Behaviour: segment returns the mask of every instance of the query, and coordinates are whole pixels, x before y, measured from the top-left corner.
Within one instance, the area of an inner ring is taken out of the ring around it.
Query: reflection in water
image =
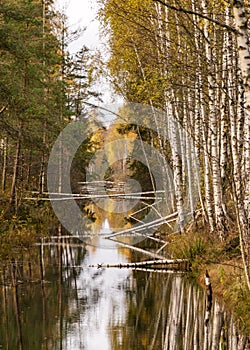
[[[103,223],[101,232],[99,233],[103,234],[101,233],[107,234],[112,232],[111,228],[110,230],[109,220],[106,218]]]
[[[114,325],[121,320],[125,320],[125,295],[123,292],[123,286],[131,272],[124,270],[92,269],[87,266],[105,261],[118,262],[116,261],[124,260],[117,250],[114,250],[114,244],[110,243],[113,249],[98,249],[94,246],[88,248],[84,261],[84,267],[81,272],[77,281],[77,298],[79,302],[75,309],[78,314],[76,322],[72,322],[70,329],[63,342],[63,349],[84,349],[95,350],[100,348],[105,349],[112,349],[110,342],[109,335],[107,331],[109,327],[110,317],[113,317]],[[69,302],[69,310],[75,303],[75,299]]]
[[[126,252],[122,250],[97,248],[100,244],[88,247],[65,245],[58,247],[46,247],[37,251],[37,260],[33,259],[32,266],[28,261],[3,268],[1,275],[0,318],[0,349],[19,350],[53,349],[74,350],[83,349],[92,350],[134,350],[189,350],[216,349],[243,350],[249,349],[246,337],[241,337],[232,318],[216,300],[211,311],[208,327],[205,327],[206,295],[201,289],[187,281],[181,276],[147,272],[125,269],[102,269],[90,268],[89,264],[127,262]],[[44,281],[40,282],[43,275]]]

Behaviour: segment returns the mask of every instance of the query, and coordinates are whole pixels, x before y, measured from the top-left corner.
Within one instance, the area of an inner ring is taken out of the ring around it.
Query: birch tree
[[[118,92],[122,92],[126,101],[144,103],[169,111],[194,140],[196,153],[200,161],[200,170],[201,188],[200,195],[203,220],[208,226],[213,235],[223,240],[235,230],[238,230],[246,278],[249,285],[249,165],[250,161],[249,146],[250,85],[249,70],[250,61],[249,46],[249,30],[248,26],[250,9],[248,2],[235,0],[230,4],[224,1],[219,2],[202,0],[201,2],[182,0],[177,3],[173,1],[155,0],[149,1],[135,0],[128,2],[120,0],[102,1],[101,17],[106,26],[110,44],[110,59],[108,63],[111,75]],[[183,186],[187,168],[183,154],[177,162],[177,154],[174,150],[172,160],[172,168],[175,173],[175,185],[176,195],[175,202],[183,197]],[[166,119],[158,122],[159,128],[167,130]],[[181,199],[178,206],[181,211]],[[231,203],[233,197],[234,207]]]
[[[250,212],[249,207],[250,199],[250,150],[250,77],[250,60],[249,37],[248,23],[249,19],[249,3],[239,0],[235,0],[233,3],[233,11],[237,33],[237,42],[239,63],[244,91],[244,129],[242,130],[244,146],[244,174],[243,176],[239,162],[239,151],[235,143],[238,141],[233,141],[232,148],[232,152],[234,168],[235,197],[239,231],[242,256],[244,264],[244,269],[249,290],[250,288],[250,274],[249,267],[250,251],[249,236],[250,238],[249,229]],[[235,130],[235,125],[233,125],[233,130]],[[239,125],[243,125],[240,122]]]

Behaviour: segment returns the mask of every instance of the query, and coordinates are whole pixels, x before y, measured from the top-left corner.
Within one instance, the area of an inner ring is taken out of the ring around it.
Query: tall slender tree
[[[133,0],[126,2],[119,0],[102,1],[100,16],[109,35],[110,49],[110,58],[108,64],[114,85],[127,101],[144,103],[169,111],[195,141],[196,154],[199,158],[201,166],[199,170],[201,182],[200,199],[204,220],[208,222],[211,231],[223,240],[232,223],[232,216],[237,221],[246,278],[250,290],[249,277],[249,154],[249,29],[247,25],[249,18],[249,4],[242,0],[235,0],[230,4],[224,1],[212,2],[206,0],[199,2],[183,0],[177,1],[154,0],[150,1]],[[181,207],[177,202],[184,194],[184,180],[188,167],[182,154],[177,165],[177,158],[173,157],[173,169],[176,175],[175,180],[176,192],[176,204],[181,215]],[[162,129],[167,128],[166,124],[158,122]],[[234,200],[234,210],[231,205],[232,193]],[[184,146],[179,148],[185,150]]]

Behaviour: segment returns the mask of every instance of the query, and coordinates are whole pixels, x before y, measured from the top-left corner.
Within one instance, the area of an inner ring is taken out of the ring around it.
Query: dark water
[[[181,275],[155,272],[135,271],[128,269],[106,269],[89,267],[90,264],[122,262],[131,260],[129,251],[112,246],[104,247],[63,245],[65,246],[53,246],[37,247],[31,262],[27,260],[2,269],[0,292],[0,349],[19,350],[53,349],[74,350],[82,349],[91,350],[161,350],[228,349],[232,350],[249,349],[245,338],[238,334],[237,325],[221,304],[214,301],[208,328],[204,323],[206,308],[206,296],[203,290],[194,285]],[[19,283],[13,286],[14,279]],[[43,275],[44,282],[40,282]]]

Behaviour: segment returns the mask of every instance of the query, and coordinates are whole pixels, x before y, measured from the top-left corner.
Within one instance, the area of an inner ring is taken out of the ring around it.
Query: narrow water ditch
[[[112,241],[104,245],[97,242],[93,245],[76,244],[47,245],[34,247],[33,261],[23,260],[22,264],[17,262],[7,266],[2,266],[1,272],[0,317],[0,348],[10,350],[51,349],[76,350],[80,349],[95,350],[100,349],[107,350],[144,349],[149,350],[214,349],[244,350],[249,349],[246,338],[239,334],[237,324],[222,304],[214,299],[210,314],[206,314],[206,292],[182,275],[166,273],[114,268],[94,268],[88,266],[103,263],[123,263],[131,261],[131,251],[117,246]]]

